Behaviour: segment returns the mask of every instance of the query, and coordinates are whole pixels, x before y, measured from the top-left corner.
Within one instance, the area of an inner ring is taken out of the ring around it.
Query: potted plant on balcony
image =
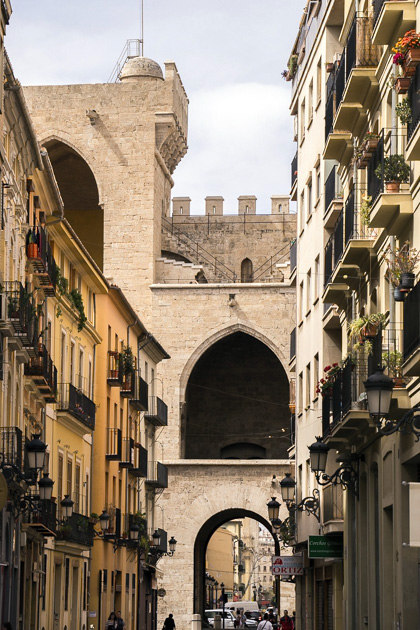
[[[135,358],[132,350],[130,346],[123,345],[121,356],[122,358],[122,368],[124,377],[123,381],[122,390],[131,390],[132,386],[132,375],[135,368]]]
[[[362,203],[360,209],[360,216],[361,222],[363,227],[369,227],[370,223],[370,214],[372,206],[372,196],[368,195],[362,196]]]
[[[28,234],[27,255],[27,257],[31,259],[36,258],[38,258],[38,247],[36,235],[34,230],[30,229]]]
[[[287,70],[282,71],[282,77],[287,81],[291,81],[295,76],[297,71],[298,65],[298,57],[296,54],[292,54],[289,59],[287,66]]]
[[[362,150],[367,154],[372,155],[376,149],[379,141],[380,135],[374,132],[368,131],[365,135],[363,139],[362,146]]]
[[[403,154],[393,154],[384,158],[383,164],[380,163],[375,170],[375,174],[378,179],[385,181],[386,189],[387,192],[395,193],[399,193],[401,183],[408,183],[410,176],[410,168],[408,164],[405,160]]]
[[[393,379],[395,387],[404,387],[405,383],[404,378],[402,372],[403,356],[401,352],[397,350],[386,352],[382,352],[382,361],[392,379]]]
[[[401,102],[396,105],[395,110],[396,114],[398,118],[402,124],[407,124],[411,122],[412,117],[412,113],[410,101],[408,97],[405,97]]]
[[[341,370],[340,364],[336,362],[331,365],[327,365],[324,369],[324,378],[321,378],[317,384],[316,391],[317,394],[321,394],[322,397],[332,394],[333,386],[336,379]]]
[[[401,247],[396,249],[394,253],[389,249],[385,258],[388,264],[388,270],[391,280],[395,287],[397,280],[399,289],[404,292],[408,292],[414,287],[415,277],[415,270],[420,261],[420,252],[416,249],[410,247],[409,241],[406,241]]]
[[[348,333],[350,337],[355,337],[359,338],[359,343],[364,343],[365,338],[371,338],[376,336],[378,332],[379,326],[385,324],[386,320],[385,314],[379,313],[374,313],[374,314],[362,316],[349,323],[348,328]]]
[[[420,61],[420,35],[414,30],[410,30],[405,33],[403,37],[399,38],[392,49],[393,55],[393,63],[399,66],[402,66],[405,77],[410,77],[414,75],[417,65]]]

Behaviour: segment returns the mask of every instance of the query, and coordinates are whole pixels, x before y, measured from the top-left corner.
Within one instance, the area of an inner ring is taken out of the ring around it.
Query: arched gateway
[[[290,264],[290,244],[296,235],[296,215],[277,212],[278,195],[272,198],[273,212],[262,206],[260,215],[223,214],[222,197],[207,198],[209,204],[217,203],[218,212],[213,216],[190,212],[189,197],[180,202],[184,212],[169,214],[173,171],[187,148],[188,100],[174,62],[165,63],[165,78],[156,71],[123,76],[120,83],[25,88],[25,95],[38,137],[47,147],[65,199],[65,213],[107,277],[121,288],[142,321],[171,357],[159,364],[159,374],[146,374],[146,366],[140,366],[150,388],[158,377],[164,385],[163,398],[168,407],[168,424],[159,435],[156,453],[164,453],[163,463],[168,469],[168,486],[160,496],[150,487],[147,502],[149,528],[161,527],[178,540],[176,555],[160,559],[156,579],[148,596],[154,600],[160,587],[157,626],[141,624],[141,630],[156,630],[170,611],[174,614],[178,628],[190,628],[191,615],[201,607],[202,546],[222,514],[238,514],[266,518],[268,498],[279,494],[278,484],[273,487],[273,474],[278,480],[290,467],[288,458],[294,456],[290,422],[288,384],[294,376],[293,357],[289,357],[290,334],[295,325],[295,279]],[[253,272],[241,273],[241,263],[252,260]],[[287,518],[287,509],[282,505],[280,518]],[[133,61],[144,69],[144,59]],[[153,461],[154,443],[148,458]]]

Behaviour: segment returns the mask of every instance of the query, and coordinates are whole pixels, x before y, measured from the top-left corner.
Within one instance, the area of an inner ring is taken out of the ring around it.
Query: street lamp
[[[155,547],[159,547],[160,545],[161,540],[161,536],[158,530],[155,530],[153,534],[152,533],[153,546]]]
[[[276,500],[276,497],[272,497],[271,502],[270,500],[267,504],[269,519],[271,522],[279,518],[279,512],[281,504]]]
[[[318,489],[313,489],[313,497],[304,497],[299,504],[295,505],[295,492],[296,482],[290,473],[286,473],[285,476],[280,483],[283,501],[285,502],[289,512],[304,511],[315,516],[319,523],[320,521],[320,508],[319,493]]]
[[[383,368],[378,368],[376,372],[367,378],[364,384],[367,396],[369,413],[374,420],[380,434],[383,435],[390,435],[398,431],[405,434],[413,433],[418,441],[420,440],[420,403],[418,403],[404,414],[399,420],[388,419],[393,387],[393,380],[383,373]]]
[[[169,554],[172,555],[175,553],[176,549],[177,542],[173,535],[169,541]]]
[[[73,513],[74,500],[73,502],[69,496],[70,495],[65,495],[63,499],[60,503],[62,510],[64,520],[65,519],[70,519]]]
[[[52,493],[54,482],[50,477],[48,473],[44,473],[42,478],[39,480],[38,484],[39,492],[39,496],[41,500],[46,500],[50,501],[52,497]]]
[[[110,521],[110,516],[105,509],[104,509],[99,518],[100,527],[103,534],[109,529]]]
[[[28,464],[31,471],[38,471],[44,467],[45,457],[47,446],[40,438],[40,434],[33,434],[32,440],[27,443],[25,447],[28,457]]]
[[[342,463],[332,475],[328,475],[325,473],[327,458],[329,447],[322,442],[322,438],[317,437],[316,442],[309,446],[311,471],[315,473],[317,481],[320,485],[326,485],[331,483],[334,485],[341,484],[345,488],[352,489],[357,495],[357,486],[358,472],[353,468],[351,458],[342,459]]]

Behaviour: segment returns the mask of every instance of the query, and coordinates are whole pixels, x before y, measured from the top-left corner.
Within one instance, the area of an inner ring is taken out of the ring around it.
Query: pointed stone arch
[[[288,438],[290,431],[290,413],[288,407],[289,384],[287,374],[278,356],[263,339],[245,326],[237,324],[214,335],[203,344],[189,367],[188,378],[181,404],[181,457],[188,459],[268,459],[287,457],[287,449],[290,445]]]
[[[99,267],[103,270],[104,232],[104,213],[100,203],[100,194],[97,179],[91,165],[84,154],[72,142],[56,134],[50,134],[43,142],[43,146],[47,149],[64,204],[64,215],[71,225]]]

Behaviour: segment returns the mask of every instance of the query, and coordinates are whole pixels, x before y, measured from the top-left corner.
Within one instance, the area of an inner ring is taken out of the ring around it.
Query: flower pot
[[[387,193],[399,193],[400,191],[401,182],[394,181],[390,181],[385,183]]]
[[[334,69],[334,63],[332,62],[327,62],[326,65],[326,71],[327,73],[331,73]]]
[[[364,328],[361,329],[360,334],[362,338],[369,338],[374,337],[377,335],[379,326],[378,324],[366,324]]]
[[[404,66],[406,68],[414,68],[414,71],[420,61],[420,48],[412,48],[410,49],[409,49],[405,57]]]
[[[368,166],[369,162],[369,160],[364,157],[362,157],[357,160],[357,168],[362,169],[366,168]]]
[[[406,94],[408,91],[410,86],[411,80],[411,78],[407,77],[399,77],[396,81],[395,85],[395,89],[398,95],[399,94]]]
[[[367,140],[365,144],[365,151],[373,153],[376,150],[379,140],[378,138],[372,138],[368,140]]]
[[[407,272],[401,274],[400,284],[401,288],[406,289],[412,289],[414,286],[415,279],[415,275],[416,274]]]
[[[29,243],[27,247],[27,257],[30,258],[38,258],[38,245],[35,243]]]
[[[118,379],[118,370],[110,370],[110,374],[109,378],[114,379]]]
[[[295,414],[296,406],[295,404],[291,403],[290,402],[289,407],[290,412],[293,416]]]
[[[404,377],[400,377],[393,377],[392,379],[394,386],[394,388],[401,388],[405,387],[405,382]]]
[[[397,302],[403,302],[405,293],[403,291],[402,292],[400,287],[394,287],[394,300]]]

